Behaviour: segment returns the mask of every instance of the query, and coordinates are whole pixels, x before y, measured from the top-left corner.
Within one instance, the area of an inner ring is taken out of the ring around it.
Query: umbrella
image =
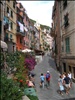
[[[26,49],[22,50],[22,52],[31,52],[33,51],[29,49]]]

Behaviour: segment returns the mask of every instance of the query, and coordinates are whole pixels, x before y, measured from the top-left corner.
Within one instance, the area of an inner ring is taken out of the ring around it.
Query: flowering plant
[[[20,82],[21,83],[24,81],[21,79]]]
[[[26,67],[30,70],[34,69],[34,68],[36,64],[35,58],[31,57],[27,57],[29,58],[25,58],[25,63]]]

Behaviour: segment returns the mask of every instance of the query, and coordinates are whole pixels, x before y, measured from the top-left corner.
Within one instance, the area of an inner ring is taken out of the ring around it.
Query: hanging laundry
[[[24,28],[23,24],[22,24],[18,21],[20,28],[20,32],[24,32]]]

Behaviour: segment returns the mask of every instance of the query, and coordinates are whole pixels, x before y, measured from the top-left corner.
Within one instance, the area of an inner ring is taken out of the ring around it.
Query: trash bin
[[[34,88],[26,88],[24,91],[25,96],[26,95],[30,95],[37,96]]]

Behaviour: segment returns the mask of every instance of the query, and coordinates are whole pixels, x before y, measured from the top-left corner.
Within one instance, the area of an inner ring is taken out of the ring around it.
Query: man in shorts
[[[69,79],[68,74],[66,74],[66,76],[63,81],[64,81],[64,85],[66,89],[66,94],[69,94],[70,86],[70,77]]]

